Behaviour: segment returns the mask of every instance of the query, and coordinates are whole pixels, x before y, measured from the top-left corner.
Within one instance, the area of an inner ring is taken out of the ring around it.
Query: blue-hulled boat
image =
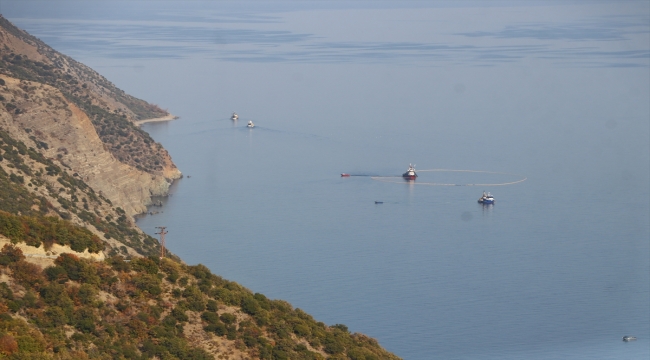
[[[483,192],[483,195],[478,200],[479,203],[486,204],[494,204],[495,200],[493,196],[488,192],[488,193]]]

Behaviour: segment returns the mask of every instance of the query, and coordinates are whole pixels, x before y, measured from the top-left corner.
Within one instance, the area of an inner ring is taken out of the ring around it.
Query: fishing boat
[[[495,200],[493,196],[488,192],[488,193],[483,192],[483,194],[478,200],[479,203],[486,204],[494,204]]]
[[[414,165],[409,164],[409,167],[407,171],[402,175],[404,179],[409,180],[415,180],[418,175],[416,174]]]
[[[350,174],[346,173],[341,173],[341,177],[350,177]]]
[[[252,121],[249,121],[247,125],[248,128],[254,128],[255,125],[254,125]]]
[[[235,121],[238,120],[239,117],[237,113],[235,112],[234,111],[231,117],[231,120]]]

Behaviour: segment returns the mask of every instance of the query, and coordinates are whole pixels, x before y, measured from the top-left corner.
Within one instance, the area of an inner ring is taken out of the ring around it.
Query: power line
[[[160,231],[160,232],[155,233],[160,235],[161,253],[160,257],[161,259],[164,258],[165,254],[165,234],[167,234],[166,227],[155,227],[161,230]]]

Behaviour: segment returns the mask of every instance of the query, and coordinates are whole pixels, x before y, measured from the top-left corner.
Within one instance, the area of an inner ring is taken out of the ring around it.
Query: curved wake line
[[[502,186],[511,185],[523,182],[527,180],[527,177],[523,177],[522,179],[515,181],[502,183],[484,184],[453,184],[443,183],[421,182],[412,181],[411,183],[416,185],[439,186]],[[521,177],[522,175],[515,174],[509,173],[488,171],[472,170],[464,170],[442,169],[429,169],[427,170],[418,170],[418,172],[462,172],[479,173],[494,174],[514,176]],[[384,182],[395,183],[403,183],[404,181],[402,177],[389,177],[371,176],[371,179]]]

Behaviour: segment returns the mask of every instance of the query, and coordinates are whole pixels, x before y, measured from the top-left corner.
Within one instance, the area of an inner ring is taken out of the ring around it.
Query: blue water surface
[[[59,50],[96,69],[123,90],[160,105],[181,118],[172,122],[143,124],[143,128],[167,148],[185,177],[175,183],[159,214],[139,218],[138,225],[153,236],[157,226],[167,226],[167,246],[189,264],[205,263],[213,272],[272,298],[284,299],[328,324],[339,323],[378,339],[382,346],[406,359],[648,359],[650,355],[650,6],[645,2],[119,2],[2,2],[4,16]],[[501,173],[421,171],[415,183],[398,178],[412,162],[420,170],[475,170]],[[484,190],[495,195],[497,204],[485,207],[476,202]],[[500,184],[525,180],[513,185],[443,186],[433,184]],[[635,335],[639,340],[624,344],[623,335]],[[237,123],[228,119],[234,110],[241,116]],[[256,123],[254,130],[244,127],[249,119]],[[340,172],[365,176],[340,177]]]

